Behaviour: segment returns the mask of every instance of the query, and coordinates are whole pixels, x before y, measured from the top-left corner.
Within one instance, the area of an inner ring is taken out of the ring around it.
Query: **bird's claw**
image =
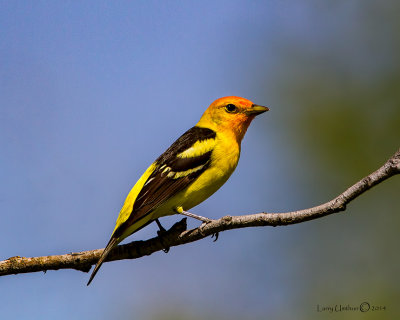
[[[209,221],[204,222],[198,227],[199,231],[199,232],[203,237],[206,236],[203,231],[204,227],[210,222],[211,222],[211,220]]]
[[[205,235],[203,230],[206,225],[211,222],[213,221],[211,220],[210,220],[203,222],[199,227],[199,231],[202,236],[207,236]],[[219,232],[218,232],[211,234],[211,238],[216,238],[212,241],[215,242],[217,241],[219,236]]]
[[[213,234],[212,233],[211,238],[216,238],[212,241],[215,242],[217,241],[219,236],[219,232],[217,232]]]
[[[157,234],[160,239],[160,241],[162,245],[164,248],[162,249],[164,253],[168,253],[170,249],[170,247],[166,246],[165,245],[163,241],[163,236],[166,232],[166,231],[163,227],[163,230],[161,230],[157,231]]]

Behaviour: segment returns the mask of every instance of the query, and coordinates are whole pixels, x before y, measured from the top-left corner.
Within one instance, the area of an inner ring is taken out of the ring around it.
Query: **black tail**
[[[119,243],[118,238],[111,238],[104,250],[93,271],[87,284],[87,286],[91,283],[96,274],[103,263],[112,249]]]

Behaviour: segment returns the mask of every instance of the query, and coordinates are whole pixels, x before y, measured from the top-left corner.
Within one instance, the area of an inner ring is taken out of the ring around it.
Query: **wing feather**
[[[178,193],[186,188],[195,181],[198,176],[207,169],[210,164],[212,152],[215,142],[216,133],[210,129],[195,126],[187,131],[170,146],[155,162],[155,168],[144,184],[137,196],[131,213],[127,219],[119,226],[114,230],[113,237],[128,236],[123,233],[137,221],[145,217]]]

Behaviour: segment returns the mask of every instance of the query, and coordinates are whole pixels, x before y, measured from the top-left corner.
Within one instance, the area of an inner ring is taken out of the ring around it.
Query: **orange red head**
[[[242,140],[247,129],[254,117],[269,110],[267,107],[257,105],[252,102],[251,101],[241,97],[231,96],[216,99],[208,108],[207,108],[197,125],[203,127],[207,127],[218,132],[232,132],[235,136],[238,142]]]

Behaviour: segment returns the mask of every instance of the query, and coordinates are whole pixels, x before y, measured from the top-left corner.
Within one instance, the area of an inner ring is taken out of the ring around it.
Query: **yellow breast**
[[[237,166],[240,154],[240,145],[233,139],[229,139],[223,134],[217,134],[216,139],[216,143],[211,158],[211,163],[205,172],[198,177],[196,181],[191,184],[188,189],[183,192],[181,196],[183,209],[188,210],[197,205],[209,197],[214,193],[226,182]]]

